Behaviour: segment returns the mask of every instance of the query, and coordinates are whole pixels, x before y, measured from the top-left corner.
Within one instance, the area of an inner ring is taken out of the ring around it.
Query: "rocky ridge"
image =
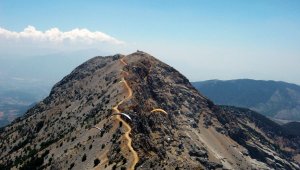
[[[146,53],[140,51],[126,56],[120,55],[105,57],[96,57],[79,66],[70,74],[54,86],[49,96],[31,109],[23,116],[1,130],[0,137],[1,141],[0,168],[29,169],[97,169],[157,169],[299,169],[299,163],[296,159],[299,153],[299,141],[297,136],[287,136],[269,122],[265,124],[254,112],[237,108],[216,106],[208,99],[200,94],[190,83],[186,78],[173,68],[163,63]],[[127,114],[131,120],[121,115],[116,115],[118,111]]]

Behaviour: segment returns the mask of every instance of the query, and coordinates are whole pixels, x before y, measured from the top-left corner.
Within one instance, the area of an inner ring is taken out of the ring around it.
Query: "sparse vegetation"
[[[94,161],[94,167],[96,167],[100,162],[100,161],[97,157]]]
[[[72,169],[75,165],[74,161],[72,164],[71,162],[69,169]]]
[[[85,153],[82,158],[82,162],[84,162],[85,161],[87,156],[86,155]]]

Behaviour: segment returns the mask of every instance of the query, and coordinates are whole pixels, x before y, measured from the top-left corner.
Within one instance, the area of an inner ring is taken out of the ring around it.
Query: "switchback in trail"
[[[123,123],[124,127],[125,127],[126,131],[124,135],[124,136],[127,141],[127,146],[131,153],[133,158],[132,162],[128,162],[130,163],[129,168],[130,170],[134,170],[136,164],[138,163],[139,159],[139,158],[136,151],[133,149],[132,144],[132,140],[130,136],[132,129],[128,123],[121,118],[121,115],[116,115],[117,120],[118,120]],[[119,82],[124,83],[124,84],[128,92],[128,96],[117,104],[116,106],[112,108],[115,113],[121,113],[121,112],[118,108],[124,101],[129,100],[132,96],[132,90],[129,86],[127,82],[124,77],[123,77],[121,81]],[[127,64],[122,57],[120,60],[120,61],[124,66],[127,65]],[[127,73],[126,75],[128,75],[129,74],[127,72],[122,70],[122,72],[123,72]]]

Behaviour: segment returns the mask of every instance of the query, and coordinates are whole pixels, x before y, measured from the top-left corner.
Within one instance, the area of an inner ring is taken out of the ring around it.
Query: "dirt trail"
[[[123,65],[126,66],[127,64],[124,60],[124,58],[121,58],[120,60]]]
[[[157,108],[159,109],[153,109],[151,112],[151,113],[156,112],[161,112],[167,115],[167,112],[165,110],[161,109]]]
[[[116,115],[116,119],[123,123],[124,127],[125,127],[126,131],[124,135],[125,139],[129,142],[127,142],[127,147],[128,147],[133,158],[132,162],[128,162],[132,164],[130,164],[128,169],[133,170],[134,170],[135,167],[139,160],[139,158],[137,152],[133,149],[132,144],[132,140],[130,136],[129,136],[132,130],[132,129],[128,123],[122,119],[120,115]],[[128,84],[124,77],[121,78],[123,79],[119,82],[124,84],[128,92],[128,96],[123,100],[119,102],[116,106],[112,108],[115,113],[119,113],[121,112],[118,108],[124,101],[129,100],[132,96],[133,93],[132,90]],[[153,109],[151,112],[151,113],[156,112],[161,112],[167,115],[167,113],[165,110],[161,109],[157,108],[159,109]],[[124,58],[121,58],[120,61],[125,67],[127,64],[124,60]],[[127,77],[130,74],[122,69],[121,72],[125,73]]]
[[[125,139],[129,142],[127,142],[127,147],[129,148],[130,152],[131,153],[133,158],[132,162],[128,162],[131,163],[131,164],[128,169],[133,170],[134,170],[136,164],[138,163],[139,159],[137,152],[133,149],[132,144],[132,140],[130,136],[128,135],[130,134],[132,129],[128,123],[122,119],[120,115],[118,115],[117,114],[116,119],[123,123],[124,127],[125,127],[126,131],[124,135]],[[118,106],[122,104],[124,101],[129,100],[132,96],[132,90],[129,86],[127,82],[123,77],[121,81],[122,82],[123,82],[128,92],[128,96],[123,100],[119,102],[116,106],[112,108],[116,113],[120,113],[120,111],[118,108]],[[127,63],[123,59],[120,59],[120,60],[123,65],[127,65]],[[128,74],[129,73],[123,70],[121,71],[125,72],[127,76]]]

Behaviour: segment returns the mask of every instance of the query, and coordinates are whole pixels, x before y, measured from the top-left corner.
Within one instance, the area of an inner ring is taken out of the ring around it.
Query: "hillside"
[[[300,121],[300,86],[283,82],[269,81],[254,80],[246,79],[239,79],[237,80],[230,80],[226,81],[216,80],[212,80],[200,82],[194,82],[193,85],[201,92],[206,96],[211,99],[217,104],[226,105],[230,105],[249,108],[272,118],[285,120]]]
[[[11,124],[1,129],[0,136],[0,169],[7,169],[11,168],[20,169],[223,169],[299,169],[300,136],[284,134],[284,129],[263,116],[249,110],[224,106],[217,106],[197,91],[186,78],[173,68],[161,62],[148,54],[139,51],[129,55],[118,55],[103,57],[94,57],[76,68],[72,73],[65,77],[53,87],[49,96],[26,112],[24,116],[16,120]]]

